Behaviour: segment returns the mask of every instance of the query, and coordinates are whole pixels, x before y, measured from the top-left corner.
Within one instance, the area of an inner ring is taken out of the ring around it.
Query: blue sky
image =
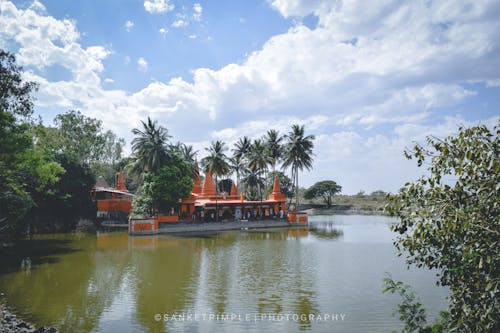
[[[133,0],[125,1],[12,1],[0,0],[0,47],[14,53],[25,70],[25,78],[39,83],[40,88],[36,95],[36,111],[49,125],[55,115],[70,109],[80,109],[86,115],[102,119],[106,127],[131,142],[131,129],[150,116],[168,129],[175,139],[195,146],[201,158],[210,141],[222,138],[229,146],[242,135],[257,138],[273,127],[285,134],[292,123],[306,124],[307,133],[316,135],[314,170],[300,174],[301,185],[308,186],[319,180],[333,179],[342,185],[344,194],[378,190],[395,191],[406,181],[415,178],[424,172],[403,157],[402,150],[424,140],[426,135],[445,136],[456,132],[458,125],[495,124],[500,116],[500,7],[499,1],[416,1],[335,1],[325,0],[211,1]]]

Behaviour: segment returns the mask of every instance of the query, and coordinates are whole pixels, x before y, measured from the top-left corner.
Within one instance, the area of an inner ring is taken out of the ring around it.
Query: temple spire
[[[232,184],[231,191],[230,195],[235,195],[239,194],[237,192],[237,188],[235,183],[233,182]]]
[[[272,193],[275,194],[280,194],[281,192],[281,191],[278,178],[277,175],[274,180],[273,189]]]
[[[211,172],[209,171],[208,170],[205,174],[205,178],[203,188],[201,194],[203,196],[214,196],[216,195],[215,186],[213,181]]]
[[[120,170],[118,177],[117,186],[116,185],[116,190],[125,191],[129,192],[128,191],[127,189],[124,181],[123,170]]]

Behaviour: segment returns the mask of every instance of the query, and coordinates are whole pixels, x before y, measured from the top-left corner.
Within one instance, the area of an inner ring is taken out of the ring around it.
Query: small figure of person
[[[284,211],[281,209],[280,208],[279,214],[280,220],[283,220],[284,218]]]

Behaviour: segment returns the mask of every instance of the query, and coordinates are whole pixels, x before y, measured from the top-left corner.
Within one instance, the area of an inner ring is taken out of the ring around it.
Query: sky
[[[395,192],[406,182],[415,179],[426,171],[404,158],[403,151],[417,143],[424,144],[427,135],[443,137],[456,133],[459,126],[494,125],[500,120],[500,4],[499,0],[345,1],[317,0],[198,0],[194,1],[152,0],[12,1],[0,0],[0,48],[10,51],[24,69],[24,79],[39,83],[34,109],[49,126],[57,114],[76,108],[87,116],[102,119],[104,127],[127,140],[126,154],[130,154],[131,130],[150,117],[169,130],[173,141],[194,145],[200,160],[212,140],[224,140],[230,149],[239,137],[259,138],[271,127],[286,135],[292,124],[305,125],[306,133],[315,135],[313,170],[300,172],[299,183],[305,188],[320,180],[334,180],[342,186],[344,195],[381,190]]]

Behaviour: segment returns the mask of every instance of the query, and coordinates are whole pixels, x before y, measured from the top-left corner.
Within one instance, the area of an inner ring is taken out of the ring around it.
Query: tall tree
[[[266,154],[266,148],[262,141],[257,139],[252,144],[248,153],[247,163],[248,167],[253,173],[257,173],[263,175],[265,181],[267,175],[267,167],[269,160],[268,156]],[[262,200],[263,185],[259,185],[260,200]]]
[[[120,160],[125,142],[123,138],[118,138],[111,130],[105,131],[100,120],[86,116],[78,111],[72,110],[63,114],[57,115],[54,120],[55,127],[46,127],[40,123],[33,128],[34,139],[38,148],[55,157],[62,154],[67,158],[73,159],[76,163],[88,165],[95,176],[103,176],[109,180],[114,178],[115,170],[115,166]]]
[[[196,149],[195,151],[192,145],[181,144],[180,149],[180,153],[183,158],[188,164],[192,164],[194,165],[196,159],[197,153]]]
[[[299,203],[299,197],[298,193],[299,187],[299,180],[298,173],[304,169],[309,170],[312,168],[313,156],[313,148],[314,146],[313,141],[315,138],[314,134],[305,136],[305,125],[300,126],[294,123],[289,133],[285,135],[286,142],[285,145],[285,154],[283,162],[283,168],[292,167],[292,178],[294,182],[295,192],[295,209],[298,209]]]
[[[156,174],[146,174],[143,183],[139,192],[134,198],[133,205],[133,213],[137,215],[149,215],[153,212],[168,213],[170,209],[178,205],[179,199],[186,198],[193,188],[192,173],[192,168],[180,155],[173,153],[163,166],[162,165]]]
[[[235,148],[231,151],[233,151],[233,156],[237,157],[240,159],[245,159],[247,154],[249,151],[251,147],[251,142],[249,138],[245,136],[244,137],[239,139],[235,144]]]
[[[417,166],[428,165],[426,174],[414,182],[406,184],[397,195],[389,196],[389,203],[386,208],[391,215],[399,218],[391,229],[399,234],[395,242],[399,254],[407,257],[407,263],[436,270],[439,275],[439,284],[450,287],[449,306],[449,330],[455,332],[500,332],[499,301],[500,289],[499,258],[500,239],[500,121],[491,132],[485,125],[469,128],[460,128],[457,135],[442,139],[427,137],[427,147],[416,145],[413,150],[404,152],[408,159],[417,159]]]
[[[33,112],[33,100],[31,93],[37,88],[35,83],[22,81],[22,68],[16,64],[14,56],[0,49],[0,232],[7,228],[11,231],[21,231],[26,221],[26,217],[37,204],[36,199],[52,191],[51,186],[59,180],[59,176],[64,173],[64,169],[49,156],[44,155],[34,148],[32,134],[30,130],[30,117]]]
[[[169,157],[168,146],[170,136],[167,129],[158,125],[156,121],[152,121],[149,116],[146,122],[141,121],[142,129],[133,128],[132,133],[136,136],[132,142],[132,149],[135,159],[133,166],[133,171],[140,173],[150,172],[151,173],[156,174],[162,165],[166,163]]]
[[[277,171],[276,170],[276,166],[282,158],[283,154],[283,147],[282,145],[283,137],[280,136],[277,130],[272,129],[268,130],[264,138],[265,142],[266,150],[266,154],[269,159],[269,163],[272,167],[273,172]]]
[[[218,219],[218,206],[217,202],[218,184],[218,177],[223,176],[228,174],[230,170],[228,159],[225,153],[227,149],[224,142],[218,140],[211,143],[210,147],[205,149],[208,153],[208,155],[202,159],[202,165],[205,171],[210,171],[211,174],[215,176],[216,192],[216,222]]]
[[[232,150],[233,154],[232,159],[232,169],[236,172],[237,176],[237,181],[238,191],[241,191],[240,186],[240,178],[241,170],[244,164],[251,146],[251,142],[248,137],[244,136],[244,137],[239,139],[235,144]]]
[[[245,186],[246,190],[246,196],[251,200],[256,200],[260,198],[262,201],[262,189],[265,184],[265,180],[263,176],[263,173],[261,169],[253,169],[244,167],[241,171],[242,173],[242,182]]]
[[[237,189],[238,193],[240,190],[240,177],[242,169],[244,166],[243,161],[243,157],[240,155],[233,155],[228,161],[230,169],[230,171],[236,173]]]

